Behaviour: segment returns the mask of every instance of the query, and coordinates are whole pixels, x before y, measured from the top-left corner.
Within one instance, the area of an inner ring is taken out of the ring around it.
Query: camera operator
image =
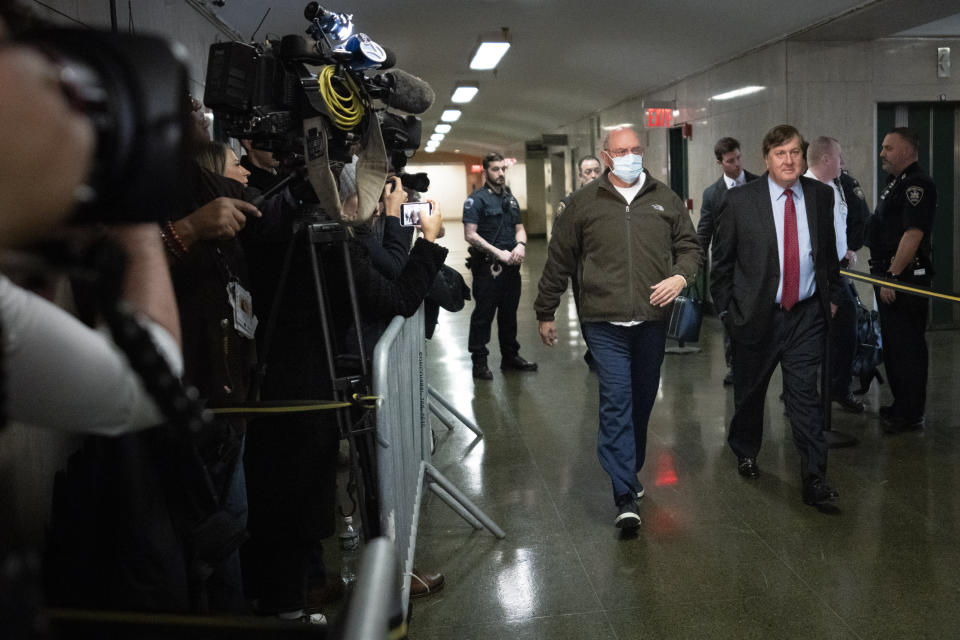
[[[339,435],[334,416],[328,412],[312,415],[259,419],[251,423],[246,454],[251,539],[244,548],[244,572],[261,613],[290,617],[301,616],[306,605],[307,576],[312,554],[335,532],[336,469]],[[280,294],[278,318],[269,351],[265,356],[266,372],[261,391],[261,400],[305,399],[330,400],[332,390],[309,256],[311,250],[305,234],[269,242],[243,235],[253,275],[253,292],[258,314],[265,318],[273,292]],[[448,251],[434,243],[443,220],[439,210],[422,224],[423,238],[417,240],[405,264],[394,279],[378,273],[369,250],[355,238],[346,239],[363,323],[387,322],[396,315],[410,316],[417,311]],[[337,246],[321,253],[336,345],[348,345],[352,315],[342,251]],[[404,195],[397,179],[387,188],[386,215],[398,216]],[[283,290],[278,290],[284,255],[290,242],[294,241],[292,263]]]
[[[390,280],[396,279],[407,262],[415,228],[402,226],[401,219],[400,205],[408,200],[408,195],[401,185],[398,177],[388,174],[388,179],[376,211],[367,225],[357,226],[356,237],[367,249],[374,267],[377,271]],[[356,163],[351,163],[343,168],[339,178],[340,190],[340,197],[344,207],[353,211],[347,211],[347,217],[352,217],[359,204],[357,195],[356,172]]]
[[[262,191],[278,180],[280,164],[272,152],[255,148],[251,139],[240,139],[239,141],[245,152],[240,160],[241,164],[250,174],[250,185]]]
[[[123,356],[106,336],[89,328],[58,307],[18,287],[0,275],[0,329],[3,333],[3,367],[6,372],[7,417],[30,424],[109,435],[156,425],[164,419]],[[61,85],[58,68],[41,54],[25,46],[8,45],[6,27],[0,15],[0,85],[5,93],[0,105],[0,124],[6,149],[0,165],[0,248],[12,248],[39,238],[69,215],[92,164],[94,139],[91,123],[68,104]],[[161,246],[153,225],[129,225],[110,232],[127,251],[129,260],[123,291],[127,303],[137,312],[176,374],[181,368],[178,319]],[[51,380],[69,380],[69,384],[51,384]]]

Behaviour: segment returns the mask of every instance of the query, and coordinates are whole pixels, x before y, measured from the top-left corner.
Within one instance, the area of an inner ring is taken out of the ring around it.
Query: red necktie
[[[784,216],[783,280],[781,300],[781,305],[785,310],[789,310],[798,302],[800,267],[797,226],[797,219],[792,190],[787,188],[784,193],[785,197]]]

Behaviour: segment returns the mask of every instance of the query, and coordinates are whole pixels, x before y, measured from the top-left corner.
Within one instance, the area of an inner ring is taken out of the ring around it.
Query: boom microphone
[[[431,107],[435,99],[435,92],[427,82],[400,69],[394,69],[381,74],[378,78],[378,83],[389,90],[382,99],[388,106],[413,114],[422,114]]]

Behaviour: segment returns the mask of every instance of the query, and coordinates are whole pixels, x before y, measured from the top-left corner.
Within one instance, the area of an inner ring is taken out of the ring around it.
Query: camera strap
[[[326,119],[320,115],[303,120],[304,144],[304,154],[307,171],[307,178],[316,195],[318,204],[330,218],[339,218],[341,214],[341,206],[338,187],[331,171],[328,144],[328,125]]]
[[[388,168],[385,145],[379,121],[374,115],[368,118],[367,133],[363,136],[366,141],[364,148],[360,152],[357,164],[357,185],[359,222],[365,222],[376,208],[385,185]]]

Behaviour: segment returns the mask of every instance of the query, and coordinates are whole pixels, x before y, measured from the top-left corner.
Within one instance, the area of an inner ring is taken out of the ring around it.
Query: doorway
[[[688,151],[687,140],[682,136],[682,127],[674,127],[668,130],[668,175],[670,188],[683,200],[689,199],[688,190]]]

